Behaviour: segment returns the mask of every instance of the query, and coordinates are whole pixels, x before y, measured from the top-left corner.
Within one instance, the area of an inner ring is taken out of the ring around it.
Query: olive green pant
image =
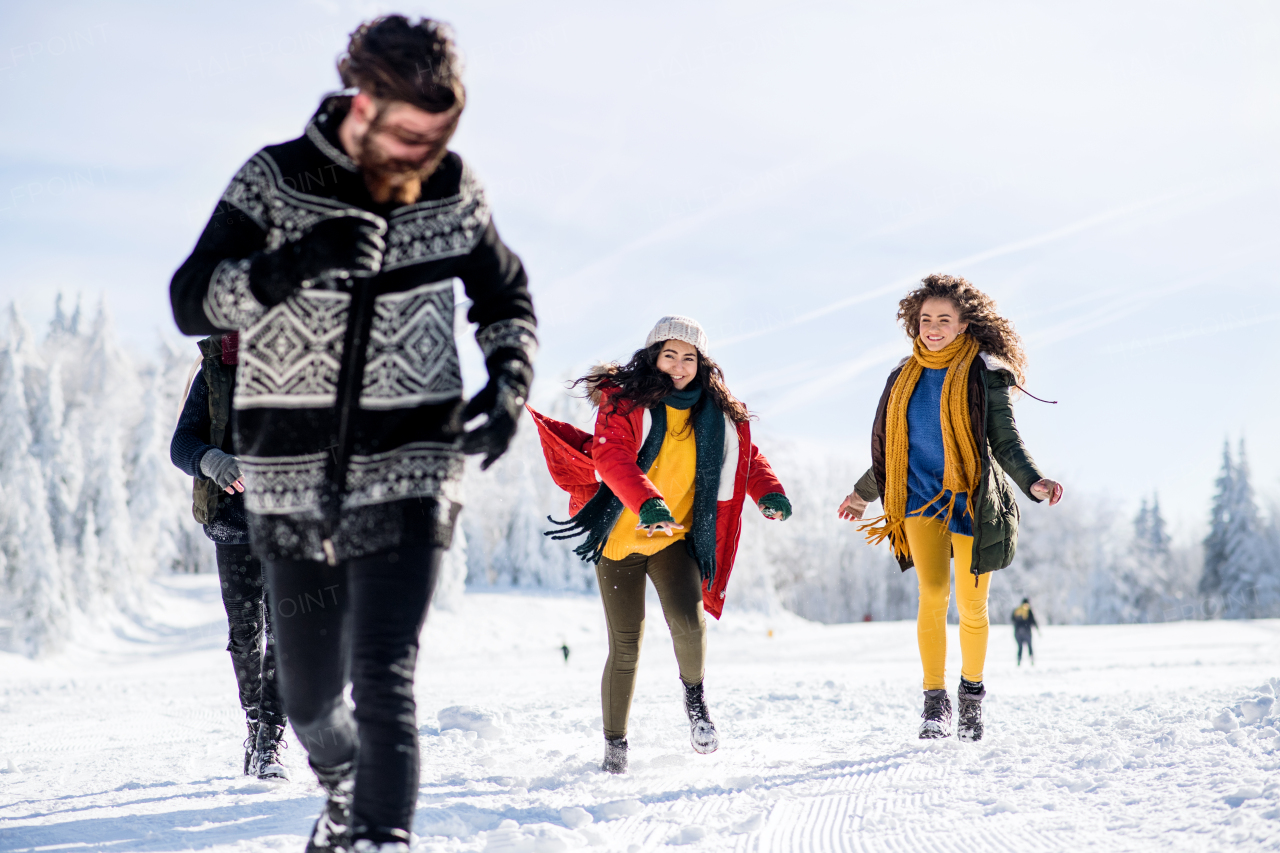
[[[652,579],[671,633],[681,678],[689,686],[703,681],[706,650],[706,623],[703,607],[700,572],[696,560],[689,554],[684,541],[677,541],[653,555],[633,554],[621,560],[601,559],[596,570],[605,612],[609,641],[609,653],[602,680],[602,707],[605,736],[611,738],[625,738],[644,628],[646,576]]]

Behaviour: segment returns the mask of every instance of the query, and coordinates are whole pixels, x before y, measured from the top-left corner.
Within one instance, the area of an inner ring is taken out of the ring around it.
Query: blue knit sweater
[[[909,402],[907,415],[909,446],[907,516],[917,515],[943,488],[943,477],[945,461],[941,421],[941,395],[946,369],[930,369],[925,367]],[[965,511],[967,495],[959,493],[948,528],[953,533],[972,536],[972,520]],[[942,517],[950,497],[950,491],[923,513],[924,517]]]
[[[171,442],[170,453],[172,463],[190,476],[204,478],[200,463],[204,455],[213,445],[209,444],[211,420],[209,413],[208,386],[202,370],[195,377],[185,403]],[[249,540],[243,494],[222,495],[213,523],[205,526],[205,533],[216,544],[248,544]],[[232,430],[228,426],[221,450],[233,454]]]

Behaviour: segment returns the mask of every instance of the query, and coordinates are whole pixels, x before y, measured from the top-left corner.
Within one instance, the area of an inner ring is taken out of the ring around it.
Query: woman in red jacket
[[[672,637],[684,690],[694,751],[706,754],[718,748],[718,736],[706,708],[703,691],[706,633],[705,610],[719,617],[740,533],[742,507],[748,493],[767,519],[787,519],[792,507],[764,456],[751,444],[747,408],[728,391],[720,367],[707,356],[706,334],[692,318],[669,316],[661,319],[627,365],[603,365],[573,384],[585,386],[599,409],[593,436],[535,413],[551,475],[571,494],[571,519],[550,535],[558,539],[587,536],[574,551],[596,566],[609,634],[609,654],[602,681],[602,705],[606,748],[603,770],[624,774],[627,766],[627,725],[644,625],[645,576],[654,581]]]

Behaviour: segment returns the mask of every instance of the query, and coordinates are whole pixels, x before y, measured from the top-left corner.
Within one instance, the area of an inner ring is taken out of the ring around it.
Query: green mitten
[[[792,515],[792,507],[787,497],[783,494],[775,492],[764,495],[759,501],[760,510],[767,518],[785,520]]]
[[[639,515],[640,525],[649,526],[665,522],[676,523],[664,501],[660,498],[651,498],[641,505]]]

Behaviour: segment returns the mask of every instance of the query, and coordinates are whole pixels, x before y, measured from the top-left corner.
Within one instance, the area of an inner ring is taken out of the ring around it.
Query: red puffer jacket
[[[529,409],[538,428],[548,468],[554,482],[570,494],[570,514],[574,516],[605,482],[627,508],[637,513],[647,499],[663,497],[637,464],[637,456],[653,422],[649,410],[630,406],[624,400],[614,412],[610,400],[618,389],[604,386],[594,435]],[[755,503],[767,493],[786,493],[763,454],[751,441],[749,423],[734,423],[726,418],[724,463],[717,500],[716,575],[703,592],[704,610],[719,619],[740,538],[742,509],[748,494]]]

